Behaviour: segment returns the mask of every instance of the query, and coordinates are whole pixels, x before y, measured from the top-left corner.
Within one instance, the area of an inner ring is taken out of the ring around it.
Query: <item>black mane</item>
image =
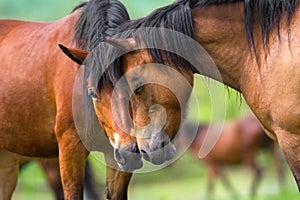
[[[131,21],[124,22],[121,26],[119,26],[113,31],[117,36],[119,38],[126,38],[133,37],[138,45],[141,41],[146,42],[146,46],[154,46],[149,43],[149,38],[160,38],[160,43],[164,43],[166,45],[174,44],[174,38],[163,37],[163,34],[154,36],[153,33],[149,32],[136,33],[134,29],[146,27],[154,27],[165,28],[182,33],[194,39],[194,23],[192,13],[192,9],[196,7],[203,7],[215,4],[219,4],[243,2],[244,4],[245,28],[246,36],[248,41],[249,47],[255,51],[253,32],[253,23],[258,20],[261,27],[263,45],[266,47],[268,44],[270,34],[273,29],[277,30],[278,37],[280,38],[279,30],[281,19],[285,20],[287,25],[289,25],[291,19],[298,5],[298,0],[178,0],[174,3],[158,9],[154,11],[149,15],[143,18]],[[189,66],[185,60],[178,56],[169,52],[164,52],[169,63],[186,63],[180,66]],[[162,51],[157,49],[148,49],[149,52],[154,62],[159,63],[164,63]],[[114,85],[115,81],[117,81],[122,73],[116,73],[115,69],[105,71],[105,77]],[[107,48],[105,57],[110,58],[109,54],[115,54],[115,50],[113,47]],[[188,45],[181,43],[181,41],[176,41],[176,45],[181,48],[185,49],[189,48]],[[114,68],[120,68],[120,66],[114,66]],[[155,42],[150,39],[150,43]],[[120,60],[118,63],[121,64]]]
[[[254,42],[252,26],[255,20],[259,19],[261,30],[263,43],[266,47],[269,40],[269,36],[274,27],[277,31],[278,37],[280,37],[279,28],[281,19],[285,19],[287,27],[289,26],[291,18],[295,11],[298,6],[299,2],[298,0],[183,0],[184,2],[189,1],[191,8],[199,6],[206,6],[214,4],[233,3],[240,2],[244,2],[244,10],[245,26],[246,34],[248,41],[249,45],[254,48]]]
[[[74,10],[81,8],[83,9],[76,28],[74,38],[78,46],[82,48],[86,49],[90,51],[102,41],[103,37],[106,37],[110,35],[110,30],[114,29],[126,21],[130,19],[127,11],[123,4],[117,0],[90,0],[89,2],[85,2],[76,6]]]
[[[80,5],[77,7],[83,7],[83,11],[78,23],[75,34],[75,39],[79,46],[90,51],[93,50],[90,57],[89,65],[95,66],[95,78],[98,82],[96,86],[101,87],[103,80],[109,81],[113,86],[123,74],[120,67],[121,63],[120,59],[116,59],[113,66],[107,68],[110,63],[111,55],[116,55],[116,49],[107,45],[105,49],[95,48],[105,38],[110,38],[115,35],[119,38],[126,38],[133,37],[139,46],[141,41],[146,42],[146,46],[156,46],[152,44],[158,42],[162,43],[167,47],[174,44],[175,40],[177,46],[188,51],[189,46],[173,38],[164,37],[162,32],[160,35],[151,32],[141,32],[137,33],[135,29],[146,27],[166,28],[175,32],[179,32],[194,39],[194,23],[192,13],[192,9],[196,7],[203,7],[215,4],[225,4],[243,2],[244,6],[245,31],[249,46],[255,51],[253,32],[253,23],[258,20],[260,24],[262,35],[262,41],[265,48],[268,44],[270,34],[273,29],[277,30],[278,37],[280,38],[279,30],[281,21],[285,20],[288,28],[290,21],[299,3],[298,0],[178,0],[171,4],[158,9],[154,11],[149,15],[140,19],[129,21],[129,16],[124,6],[117,0],[92,0],[88,2]],[[157,49],[147,49],[152,57],[154,62],[164,64],[166,60],[162,58],[164,54],[167,62],[172,63],[179,64],[178,67],[183,66],[190,66],[184,59],[173,53],[169,52],[163,52]],[[159,38],[159,41],[155,41],[148,38]],[[99,63],[103,64],[99,68]],[[106,68],[108,69],[103,73]]]

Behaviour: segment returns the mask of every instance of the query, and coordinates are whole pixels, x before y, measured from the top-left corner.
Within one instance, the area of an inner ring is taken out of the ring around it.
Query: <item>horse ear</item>
[[[114,38],[112,39],[105,39],[104,42],[106,42],[116,48],[121,49],[127,51],[131,51],[137,49],[137,45],[134,39],[135,38],[119,39]]]
[[[87,56],[88,55],[88,51],[83,50],[79,49],[68,48],[60,44],[59,45],[60,49],[70,58],[75,62],[81,65]]]

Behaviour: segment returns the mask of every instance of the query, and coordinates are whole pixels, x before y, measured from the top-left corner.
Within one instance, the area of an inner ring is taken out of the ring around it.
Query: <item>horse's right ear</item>
[[[87,56],[88,55],[88,51],[82,50],[80,49],[68,48],[60,44],[59,45],[60,49],[70,58],[75,62],[81,65]]]
[[[113,47],[127,51],[132,51],[138,48],[136,43],[134,39],[134,38],[121,39],[113,38],[111,39],[104,39],[104,43],[105,42],[113,46]]]

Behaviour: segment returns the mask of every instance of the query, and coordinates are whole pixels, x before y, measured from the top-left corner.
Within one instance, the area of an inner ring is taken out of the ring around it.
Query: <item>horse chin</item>
[[[164,163],[174,158],[176,154],[176,148],[174,144],[170,143],[168,145],[163,148],[157,150],[153,152],[147,153],[149,154],[143,154],[143,158],[148,161],[154,164],[155,165],[159,165]]]

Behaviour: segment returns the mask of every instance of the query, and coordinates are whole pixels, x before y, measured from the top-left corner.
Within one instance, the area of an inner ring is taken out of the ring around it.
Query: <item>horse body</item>
[[[72,46],[72,32],[69,31],[74,29],[78,16],[78,11],[74,13],[58,21],[51,23],[36,23],[30,22],[2,20],[0,25],[1,34],[0,49],[1,53],[0,57],[2,61],[0,71],[3,76],[0,82],[0,115],[1,119],[0,128],[0,137],[1,159],[7,157],[7,162],[5,166],[1,166],[1,180],[0,187],[2,192],[0,199],[10,199],[13,190],[16,184],[16,180],[18,171],[16,153],[28,156],[43,157],[56,157],[59,152],[61,173],[64,189],[68,191],[64,196],[71,199],[82,198],[82,187],[83,173],[79,168],[84,166],[87,153],[76,132],[72,114],[72,93],[73,85],[77,69],[76,65],[64,56],[57,47],[58,42],[64,42]],[[71,177],[76,177],[76,181]]]
[[[298,183],[300,175],[299,168],[299,154],[300,150],[298,146],[300,139],[300,123],[299,119],[300,107],[299,101],[300,97],[299,89],[298,91],[300,72],[298,56],[300,52],[299,33],[300,35],[299,18],[300,12],[298,7],[293,16],[289,28],[283,19],[281,22],[280,39],[275,27],[270,34],[270,39],[268,49],[264,50],[264,46],[261,39],[261,28],[258,23],[253,23],[253,33],[255,40],[255,44],[256,52],[258,57],[256,59],[253,52],[249,52],[249,48],[244,28],[243,3],[232,4],[212,5],[205,8],[196,8],[193,10],[195,22],[195,29],[196,39],[210,54],[220,70],[224,83],[236,89],[242,93],[251,109],[261,122],[267,133],[271,138],[278,140],[279,144],[285,155]],[[214,40],[209,41],[209,35],[215,35]],[[209,20],[203,20],[206,16]],[[203,30],[204,24],[207,28]],[[232,22],[234,25],[229,26]]]
[[[245,122],[250,118],[236,121],[230,121],[225,124],[219,139],[212,150],[207,156],[201,159],[208,163],[213,162],[217,164],[238,164],[249,158],[249,155],[253,160],[252,156],[257,154],[257,151],[262,148],[265,143],[266,138],[263,131],[260,127],[260,124],[257,122],[252,123],[248,128],[243,127]],[[191,149],[195,150],[196,155],[199,154],[199,151],[203,143],[204,138],[206,135],[208,126],[198,130],[197,136],[191,145]],[[218,126],[217,125],[212,126]]]
[[[1,34],[1,52],[7,52],[7,55],[3,53],[1,55],[2,64],[1,65],[1,74],[5,74],[6,79],[1,79],[1,113],[0,115],[3,120],[1,122],[1,144],[5,149],[17,152],[28,151],[27,154],[37,155],[39,150],[42,150],[45,146],[45,150],[53,148],[50,146],[55,146],[55,142],[51,138],[55,121],[55,112],[54,104],[49,95],[48,87],[41,88],[38,86],[46,82],[45,69],[40,67],[39,59],[34,63],[28,61],[34,58],[34,44],[28,44],[24,38],[29,39],[28,38],[32,39],[26,22],[20,22],[15,26],[10,26],[7,34]],[[12,58],[15,54],[16,49],[19,49],[24,52],[24,58],[28,60],[25,65],[22,61],[23,59]],[[41,147],[37,149],[29,148],[30,144],[26,140],[32,133],[37,136],[33,138],[33,143]],[[25,148],[14,145],[16,144],[4,143],[4,141],[13,141],[12,138],[19,140],[21,144],[29,144]],[[43,141],[40,137],[47,137],[51,143],[43,144]],[[40,24],[29,24],[30,28],[35,30],[36,26],[40,28]],[[51,154],[53,155],[56,153],[54,149]],[[8,21],[2,21],[3,25]],[[17,36],[15,34],[19,35],[24,37],[15,37]],[[11,45],[12,41],[14,41],[15,45]],[[0,29],[5,33],[5,29]],[[44,123],[48,121],[51,123]]]
[[[1,78],[1,85],[0,89],[1,93],[0,113],[1,121],[1,147],[10,151],[17,153],[21,153],[28,156],[46,156],[48,157],[57,155],[57,144],[54,133],[54,126],[66,129],[71,125],[68,121],[62,121],[66,118],[72,119],[72,113],[70,104],[71,100],[72,83],[77,70],[73,63],[66,59],[55,46],[56,43],[63,41],[71,45],[71,39],[72,37],[68,31],[68,27],[63,31],[60,26],[73,26],[72,21],[76,21],[76,16],[70,16],[65,19],[52,23],[13,22],[2,20],[0,26],[4,26],[8,23],[15,25],[7,27],[9,30],[1,29],[1,42],[0,51],[6,53],[1,53],[1,73],[5,78]],[[16,52],[21,52],[21,55],[16,55]],[[68,79],[62,76],[64,73]],[[7,141],[18,141],[18,143],[12,142]],[[41,58],[47,57],[47,59]]]

